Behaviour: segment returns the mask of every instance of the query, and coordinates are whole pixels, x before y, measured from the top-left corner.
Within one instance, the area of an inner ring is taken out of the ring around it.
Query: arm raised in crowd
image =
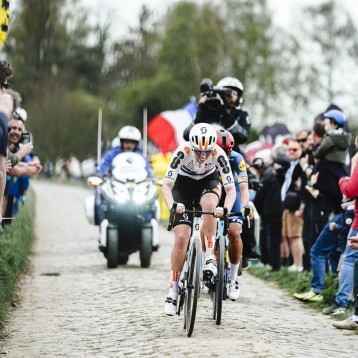
[[[42,171],[42,167],[41,164],[34,162],[25,163],[23,162],[19,162],[15,167],[8,169],[8,173],[12,176],[23,176],[23,175],[27,176],[38,175]]]

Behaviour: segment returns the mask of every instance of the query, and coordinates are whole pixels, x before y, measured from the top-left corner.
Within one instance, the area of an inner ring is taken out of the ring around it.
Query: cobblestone
[[[127,265],[110,270],[106,268],[106,261],[97,248],[98,228],[87,223],[84,213],[84,198],[90,194],[87,189],[44,182],[34,181],[32,185],[36,193],[36,239],[30,255],[30,268],[20,282],[20,303],[13,311],[7,329],[10,335],[0,350],[4,356],[13,358],[64,357],[196,357],[288,357],[348,357],[357,355],[358,337],[351,332],[337,330],[331,324],[331,318],[304,308],[300,303],[273,287],[245,273],[240,278],[241,297],[236,302],[224,301],[222,325],[217,327],[211,317],[211,300],[204,292],[200,298],[193,337],[189,338],[185,334],[182,317],[168,317],[163,314],[163,306],[169,280],[170,253],[173,234],[160,227],[161,249],[153,255],[151,269],[140,269],[139,254],[132,254]]]

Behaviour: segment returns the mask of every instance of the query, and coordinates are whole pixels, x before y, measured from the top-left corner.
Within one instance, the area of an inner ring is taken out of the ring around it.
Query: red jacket
[[[357,198],[358,196],[358,163],[355,167],[351,177],[342,177],[339,181],[339,185],[341,192],[349,198]],[[355,202],[355,217],[352,224],[351,228],[358,230],[358,199],[356,199]]]

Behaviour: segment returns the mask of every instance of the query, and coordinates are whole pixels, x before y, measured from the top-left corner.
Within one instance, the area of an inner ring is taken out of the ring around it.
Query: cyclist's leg
[[[242,228],[242,217],[231,217],[230,219],[228,235],[229,239],[229,246],[228,246],[230,265],[230,283],[228,291],[228,295],[229,299],[234,300],[238,298],[240,294],[238,279],[238,272],[240,265],[240,261],[242,254],[243,248],[242,241],[240,235]]]
[[[177,214],[176,213],[174,223],[174,229],[175,237],[171,255],[171,268],[169,288],[169,292],[165,302],[164,309],[165,314],[172,316],[176,314],[176,306],[178,295],[178,283],[180,275],[184,263],[188,243],[191,233],[192,216],[185,213],[181,215]],[[187,180],[179,177],[173,188],[172,192],[174,200],[184,204],[186,208],[190,208],[192,200],[192,194],[189,189],[184,189],[187,187],[192,188]]]
[[[217,270],[216,263],[214,257],[214,249],[216,233],[217,225],[217,219],[212,216],[208,215],[204,215],[202,220],[202,230],[205,240],[205,266],[204,270],[208,276],[215,275],[217,274]],[[212,212],[214,211],[218,203],[218,197],[215,193],[207,192],[202,197],[200,202],[203,211]]]
[[[242,224],[239,222],[230,222],[229,227],[228,235],[229,241],[228,249],[229,253],[229,257],[231,269],[230,278],[231,281],[235,281],[236,279],[242,253],[243,249],[242,241],[240,235],[242,228]]]

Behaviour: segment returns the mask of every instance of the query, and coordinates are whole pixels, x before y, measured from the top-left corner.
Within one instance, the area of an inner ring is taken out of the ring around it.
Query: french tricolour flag
[[[181,109],[173,111],[165,111],[155,116],[148,124],[148,136],[160,149],[164,153],[174,151],[183,141],[184,143],[183,134],[184,130],[192,123],[197,111],[197,102],[191,100]]]

